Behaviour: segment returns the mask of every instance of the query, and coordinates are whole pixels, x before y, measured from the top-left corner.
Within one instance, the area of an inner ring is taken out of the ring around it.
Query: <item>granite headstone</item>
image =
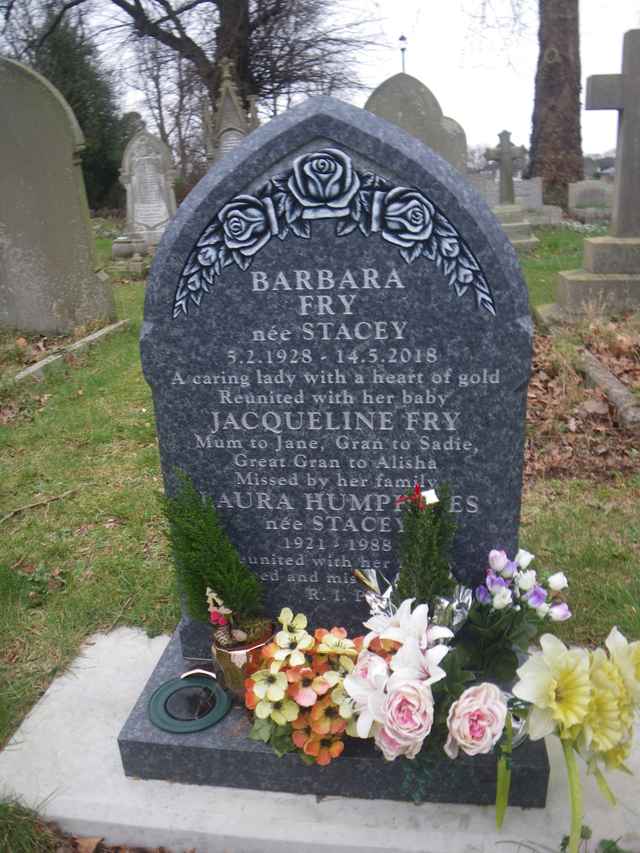
[[[0,114],[3,120],[0,135],[0,326],[38,333],[67,333],[90,322],[115,319],[115,307],[110,282],[96,274],[95,248],[81,166],[81,153],[85,146],[83,134],[70,107],[59,91],[40,75],[20,63],[0,57]]]
[[[514,251],[484,202],[448,163],[392,125],[331,98],[315,98],[262,127],[216,165],[183,203],[158,248],[148,287],[141,344],[144,373],[153,391],[165,487],[173,492],[178,468],[186,472],[201,492],[212,496],[230,535],[244,559],[265,583],[268,609],[276,614],[284,604],[308,614],[311,624],[341,624],[356,630],[368,612],[350,571],[356,567],[375,568],[392,577],[398,569],[394,544],[402,520],[395,498],[418,481],[423,486],[449,483],[458,526],[453,565],[457,577],[470,583],[482,576],[490,548],[516,549],[521,491],[525,407],[532,334],[526,290]]]
[[[202,492],[212,495],[240,553],[264,580],[272,613],[285,604],[308,614],[311,627],[339,624],[357,630],[367,613],[350,575],[354,565],[396,572],[393,547],[401,516],[394,498],[417,480],[424,485],[450,482],[459,526],[454,570],[468,581],[482,573],[490,546],[516,547],[522,464],[523,425],[532,333],[525,290],[514,251],[484,202],[451,166],[396,127],[330,98],[312,99],[257,130],[221,159],[183,203],[156,253],[147,295],[141,345],[145,375],[152,386],[166,488],[175,488],[175,468],[185,469]],[[319,772],[302,765],[295,754],[277,758],[267,745],[248,738],[250,722],[243,708],[234,708],[213,730],[189,735],[168,734],[151,725],[146,708],[156,688],[185,669],[185,636],[177,631],[118,736],[125,774],[138,778],[327,795],[404,799],[415,796],[399,762],[386,763],[369,742],[350,739],[340,760]],[[435,750],[424,777],[424,800],[492,804],[495,799],[496,755],[453,761]],[[530,807],[544,805],[549,774],[544,742],[527,743],[514,752],[511,803]]]

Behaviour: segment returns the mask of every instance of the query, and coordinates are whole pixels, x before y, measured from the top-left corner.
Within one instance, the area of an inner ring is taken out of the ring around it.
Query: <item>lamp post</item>
[[[407,39],[404,35],[400,35],[399,41],[401,54],[402,69],[402,73],[405,73],[405,53],[406,49]]]

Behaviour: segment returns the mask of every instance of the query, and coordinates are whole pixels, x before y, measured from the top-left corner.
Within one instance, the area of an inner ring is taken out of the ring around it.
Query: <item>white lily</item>
[[[379,656],[364,650],[360,654],[354,670],[344,678],[343,685],[344,689],[353,701],[355,711],[358,716],[356,727],[357,735],[362,738],[370,737],[372,727],[375,722],[384,722],[385,687],[389,676],[389,671],[386,661]]]
[[[409,637],[393,657],[390,664],[393,674],[388,681],[388,689],[392,690],[396,683],[408,681],[421,681],[430,685],[446,677],[446,673],[439,665],[450,649],[445,644],[439,644],[423,651],[415,638]]]
[[[363,647],[367,648],[370,642],[377,637],[403,643],[410,637],[414,637],[423,650],[434,644],[439,640],[451,638],[454,634],[449,629],[438,626],[430,626],[428,605],[424,604],[419,605],[412,611],[412,606],[415,599],[411,598],[403,601],[393,616],[378,614],[363,624],[371,631],[365,638]]]

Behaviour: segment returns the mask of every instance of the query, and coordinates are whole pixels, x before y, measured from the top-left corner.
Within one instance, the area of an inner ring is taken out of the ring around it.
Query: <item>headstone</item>
[[[212,496],[242,557],[266,583],[268,608],[276,614],[284,604],[306,611],[312,623],[336,622],[355,629],[367,612],[351,576],[352,567],[373,567],[395,575],[394,543],[401,519],[394,499],[414,483],[450,483],[459,526],[454,559],[455,574],[469,582],[482,576],[487,552],[498,543],[512,551],[516,546],[521,486],[523,423],[531,340],[526,291],[513,251],[484,204],[453,169],[398,129],[333,99],[318,97],[259,130],[212,170],[183,204],[159,248],[150,277],[142,342],[143,369],[154,395],[166,489],[174,490],[176,468],[186,471],[200,490]]]
[[[613,201],[613,190],[610,184],[602,180],[592,180],[594,179],[575,182],[569,184],[569,210],[576,211],[589,208],[598,208],[604,210],[611,210]]]
[[[126,187],[127,201],[127,220],[125,236],[113,242],[113,256],[117,258],[152,251],[158,243],[169,221],[176,211],[176,204],[173,184],[175,177],[171,152],[167,145],[154,135],[143,129],[134,135],[125,148],[120,175],[121,183]]]
[[[315,98],[259,128],[216,165],[184,201],[156,253],[147,294],[141,344],[144,375],[152,387],[165,484],[170,493],[176,488],[176,468],[186,471],[200,491],[213,497],[227,531],[245,560],[265,582],[268,611],[276,615],[284,604],[308,614],[310,627],[341,625],[359,633],[368,611],[352,578],[353,567],[375,567],[391,578],[398,569],[393,550],[401,518],[395,499],[414,484],[450,484],[458,528],[453,565],[456,574],[471,583],[482,576],[490,547],[516,548],[521,487],[525,406],[533,336],[526,291],[515,253],[481,197],[441,158],[389,123],[330,98]],[[341,759],[319,773],[291,754],[277,759],[265,744],[248,739],[249,719],[239,707],[209,731],[179,737],[153,728],[146,717],[149,698],[160,683],[185,670],[184,647],[175,636],[120,734],[119,744],[126,775],[237,787],[373,798],[410,798],[398,763],[385,763],[368,742],[350,742]],[[440,752],[427,772],[434,781],[425,796],[441,801],[493,803],[496,755],[468,762],[451,762]],[[542,806],[549,772],[543,742],[525,744],[514,753],[512,803]]]
[[[71,109],[58,90],[42,77],[18,62],[0,57],[0,114],[3,118],[0,134],[0,326],[32,332],[64,334],[95,320],[115,320],[115,308],[110,283],[97,277],[94,241],[79,157],[84,147],[84,137]]]
[[[623,44],[622,73],[614,75],[597,75],[587,79],[586,109],[616,109],[619,114],[612,219],[609,236],[585,239],[583,269],[559,273],[556,304],[542,308],[543,318],[571,319],[594,309],[604,313],[637,309],[640,304],[640,28],[625,33]]]
[[[543,203],[543,189],[542,178],[538,176],[528,179],[514,180],[515,203],[524,210],[524,217],[530,225],[550,225],[557,224],[562,221],[562,208],[555,205],[547,205]]]
[[[466,134],[460,124],[453,119],[445,117],[438,101],[432,92],[420,81],[405,73],[399,73],[386,80],[375,89],[366,102],[365,109],[377,116],[395,124],[442,156],[463,174],[466,170],[467,152]]]
[[[523,159],[526,155],[526,150],[523,146],[515,147],[510,139],[511,135],[509,131],[504,130],[499,135],[499,144],[494,148],[485,150],[485,158],[489,161],[495,161],[499,167],[499,204],[511,205],[515,204],[514,181],[514,161]]]

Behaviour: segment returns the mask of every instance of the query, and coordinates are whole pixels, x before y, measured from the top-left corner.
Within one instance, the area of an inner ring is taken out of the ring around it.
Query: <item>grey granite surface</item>
[[[422,801],[492,805],[495,801],[496,760],[494,755],[459,758],[452,762],[437,748],[429,757],[419,778],[411,773],[414,763],[407,760],[386,762],[370,741],[348,740],[343,756],[326,767],[306,766],[295,753],[279,758],[265,744],[247,739],[250,724],[247,711],[236,707],[217,725],[205,731],[186,735],[173,735],[156,728],[148,720],[147,707],[151,695],[158,686],[185,671],[179,640],[176,632],[119,735],[118,742],[125,774],[143,779],[158,779],[183,783],[312,794],[323,796],[335,795],[374,799],[413,800],[418,785]],[[544,742],[527,742],[513,752],[511,805],[544,808],[548,784],[549,765]]]
[[[342,624],[355,631],[368,613],[350,574],[354,567],[376,568],[391,576],[398,570],[394,552],[401,517],[394,500],[410,485],[450,484],[458,526],[453,558],[455,575],[471,584],[482,577],[490,548],[517,549],[522,474],[524,423],[532,334],[526,291],[515,253],[483,199],[449,164],[391,124],[355,107],[325,97],[312,99],[257,130],[213,167],[180,207],[156,252],[147,293],[141,347],[145,377],[152,386],[165,487],[174,490],[176,468],[186,470],[201,491],[213,496],[229,534],[245,560],[265,582],[267,606],[276,615],[284,604],[307,613],[312,625]]]

